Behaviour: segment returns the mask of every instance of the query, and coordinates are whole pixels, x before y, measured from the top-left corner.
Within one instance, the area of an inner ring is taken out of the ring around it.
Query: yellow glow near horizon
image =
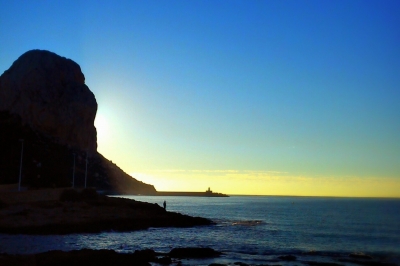
[[[282,195],[305,196],[328,196],[351,197],[400,197],[400,182],[394,178],[371,178],[345,177],[341,178],[335,177],[314,177],[292,176],[282,172],[254,171],[219,170],[157,170],[144,173],[131,173],[132,176],[146,183],[153,184],[158,191],[205,191],[209,186],[213,191],[233,195]]]

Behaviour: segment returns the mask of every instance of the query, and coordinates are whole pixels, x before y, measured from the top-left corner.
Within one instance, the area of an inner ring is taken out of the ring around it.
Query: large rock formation
[[[24,140],[24,146],[22,174],[22,185],[28,187],[68,187],[74,183],[75,187],[81,187],[85,185],[105,190],[111,193],[137,194],[152,194],[156,192],[153,186],[141,182],[129,176],[114,164],[97,152],[96,130],[94,126],[94,121],[97,109],[97,103],[93,94],[84,83],[85,79],[78,64],[70,60],[47,51],[33,50],[24,54],[7,70],[0,77],[0,184],[18,183],[21,146],[20,140]]]
[[[33,50],[25,53],[14,62],[10,68],[3,73],[0,80],[0,111],[6,110],[21,117],[22,123],[27,124],[35,130],[52,137],[61,144],[95,153],[97,147],[97,137],[94,122],[97,109],[97,103],[94,95],[85,84],[85,78],[78,64],[69,59],[57,55],[49,51]]]

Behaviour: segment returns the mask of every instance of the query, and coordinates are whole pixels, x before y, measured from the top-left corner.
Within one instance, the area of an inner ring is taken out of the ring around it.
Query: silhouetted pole
[[[73,159],[74,157],[73,166],[73,175],[72,184],[72,188],[74,188],[74,184],[75,174],[75,158],[76,154],[74,152],[73,155]]]
[[[87,159],[88,155],[86,151],[86,161],[85,176],[85,186],[84,186],[86,189],[87,185],[87,171],[88,161],[88,157]]]
[[[18,191],[22,190],[21,189],[21,184],[22,168],[23,154],[24,140],[22,139],[18,140],[20,141],[22,145],[21,148],[21,152],[20,165],[19,178]]]

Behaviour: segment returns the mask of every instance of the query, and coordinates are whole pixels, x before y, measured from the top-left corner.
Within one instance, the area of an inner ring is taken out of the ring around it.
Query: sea
[[[161,206],[165,199],[169,211],[208,218],[215,222],[215,225],[186,228],[151,228],[146,230],[130,232],[108,232],[89,234],[80,234],[45,236],[17,235],[0,234],[0,253],[19,254],[29,254],[43,252],[50,250],[73,250],[86,248],[95,249],[112,249],[118,252],[132,252],[136,250],[152,249],[158,252],[168,252],[175,247],[209,247],[224,253],[221,257],[203,260],[184,260],[181,265],[208,265],[212,263],[231,264],[238,262],[256,265],[267,264],[293,265],[278,258],[282,256],[295,255],[297,263],[313,261],[335,263],[339,261],[344,265],[352,265],[349,254],[365,254],[382,262],[400,265],[400,199],[368,198],[302,197],[270,196],[193,197],[155,196],[119,196],[145,202],[156,203]]]

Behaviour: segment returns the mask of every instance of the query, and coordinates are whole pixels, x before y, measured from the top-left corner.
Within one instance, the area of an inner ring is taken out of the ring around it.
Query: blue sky
[[[23,53],[31,49],[45,49],[77,61],[86,77],[86,83],[95,95],[99,106],[96,122],[99,152],[142,181],[154,184],[158,190],[204,190],[209,186],[221,192],[244,194],[339,195],[400,196],[400,48],[400,2],[394,1],[42,1],[0,1],[0,72],[4,71]],[[352,193],[351,186],[360,186],[360,191]]]

